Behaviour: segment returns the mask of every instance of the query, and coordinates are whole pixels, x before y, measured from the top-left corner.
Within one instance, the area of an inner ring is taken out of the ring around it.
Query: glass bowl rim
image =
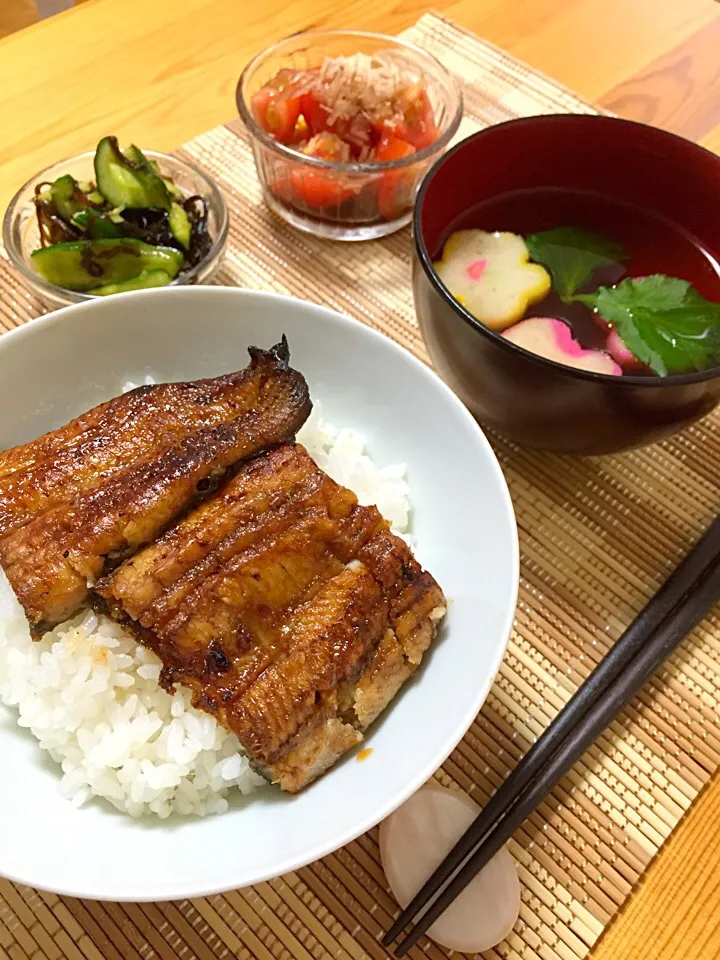
[[[462,89],[456,77],[432,54],[414,44],[394,36],[370,31],[352,30],[310,30],[296,33],[277,41],[253,57],[245,66],[236,85],[236,104],[243,122],[252,135],[270,149],[293,162],[313,168],[353,174],[375,174],[390,170],[403,169],[433,158],[445,147],[456,133],[462,119],[464,108]],[[455,97],[454,112],[446,129],[438,138],[426,147],[407,157],[381,162],[348,162],[330,161],[305,155],[274,139],[259,125],[246,105],[242,91],[246,78],[262,59],[282,48],[287,42],[300,37],[307,37],[310,41],[331,37],[355,37],[383,41],[405,49],[422,59],[432,61],[450,83]]]
[[[12,236],[13,225],[18,213],[21,195],[39,181],[50,171],[64,164],[94,158],[96,151],[92,150],[73,155],[48,165],[29,178],[16,192],[8,205],[3,220],[3,244],[11,262],[33,289],[57,299],[59,295],[73,303],[97,299],[98,295],[72,290],[50,283],[29,267],[22,254],[17,248]],[[168,160],[185,168],[205,183],[207,198],[217,211],[219,223],[217,233],[207,254],[187,273],[179,280],[175,279],[165,286],[185,286],[208,264],[212,262],[223,250],[227,240],[229,229],[229,214],[227,204],[218,186],[205,171],[190,161],[154,150],[142,150],[145,155],[160,162]]]

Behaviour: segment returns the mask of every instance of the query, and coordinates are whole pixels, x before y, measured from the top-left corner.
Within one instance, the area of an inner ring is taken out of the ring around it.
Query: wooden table
[[[559,80],[583,96],[623,115],[677,131],[720,153],[720,6],[710,0],[434,0],[332,0],[262,0],[256,4],[225,0],[91,0],[81,6],[0,40],[0,208],[4,208],[16,188],[39,168],[63,156],[91,148],[107,132],[165,151],[235,115],[234,88],[240,70],[249,57],[274,40],[307,27],[356,27],[396,34],[432,6]],[[720,778],[715,778],[651,867],[643,884],[593,952],[594,960],[709,960],[720,956]]]

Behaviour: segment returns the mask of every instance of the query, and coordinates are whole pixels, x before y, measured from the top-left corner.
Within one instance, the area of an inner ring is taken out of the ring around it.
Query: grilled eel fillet
[[[362,740],[362,732],[386,706],[419,663],[446,608],[443,594],[431,575],[423,571],[404,542],[392,534],[376,508],[360,506],[352,492],[338,485],[320,470],[300,445],[285,445],[246,463],[221,489],[162,536],[97,584],[95,590],[112,616],[129,626],[163,660],[161,683],[168,689],[178,682],[192,688],[194,702],[237,735],[256,767],[287,791],[297,792],[332,765],[344,752]]]
[[[36,634],[73,615],[87,599],[89,583],[143,545],[154,539],[172,520],[213,489],[227,468],[263,449],[291,440],[312,410],[304,377],[290,368],[286,338],[270,351],[250,348],[251,361],[247,369],[214,379],[140,387],[93,409],[67,425],[32,442],[0,454],[0,562]]]

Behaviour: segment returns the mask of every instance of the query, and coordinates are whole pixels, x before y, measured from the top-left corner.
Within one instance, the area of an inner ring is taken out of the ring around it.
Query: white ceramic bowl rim
[[[207,301],[229,299],[237,304],[232,311],[241,314],[242,304],[263,314],[275,309],[299,314],[297,322],[316,316],[321,327],[337,329],[368,340],[371,348],[386,352],[398,369],[407,364],[446,411],[463,430],[475,437],[480,458],[488,469],[492,481],[491,500],[502,531],[507,558],[507,593],[500,601],[492,655],[475,693],[462,711],[462,716],[447,733],[438,749],[417,763],[415,772],[400,789],[343,830],[342,834],[325,837],[299,854],[278,857],[270,866],[245,875],[239,867],[237,880],[227,879],[210,883],[190,877],[176,880],[171,889],[159,889],[146,879],[146,870],[139,863],[132,891],[117,888],[109,870],[104,891],[77,881],[66,885],[55,881],[47,888],[37,872],[20,870],[6,871],[3,867],[3,851],[0,847],[0,871],[11,880],[66,895],[96,899],[144,901],[203,896],[264,881],[297,869],[326,855],[360,836],[386,817],[426,782],[443,763],[468,730],[488,694],[503,657],[514,618],[519,572],[519,552],[512,502],[501,470],[491,446],[474,419],[448,387],[424,364],[397,344],[365,325],[322,306],[271,293],[243,291],[231,288],[194,286],[132,292],[70,306],[35,320],[0,337],[0,357],[18,345],[61,327],[69,320],[81,318],[85,313],[94,312],[93,326],[102,330],[103,320],[109,325],[121,302],[130,315],[136,313],[142,301],[150,301],[155,316],[161,310],[163,301],[197,303],[197,317],[207,316],[209,306]],[[291,320],[287,325],[292,353]],[[162,830],[164,826],[153,824],[148,828]],[[182,826],[171,827],[177,835]],[[176,321],[171,305],[168,312]],[[393,711],[393,702],[385,713]],[[5,708],[0,704],[0,716]]]

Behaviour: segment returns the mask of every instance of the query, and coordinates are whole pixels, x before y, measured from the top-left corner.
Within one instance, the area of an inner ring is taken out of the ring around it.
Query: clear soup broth
[[[532,261],[538,262],[529,238],[562,228],[587,231],[622,248],[623,257],[595,268],[578,284],[570,298],[559,295],[556,271],[550,270],[552,284],[507,325],[489,323],[472,308],[467,295],[460,295],[437,269],[452,294],[473,314],[521,346],[562,363],[564,356],[534,348],[533,341],[519,337],[519,324],[530,318],[550,318],[560,321],[570,329],[576,357],[590,351],[611,355],[617,368],[612,371],[590,365],[582,368],[638,376],[688,372],[720,365],[720,266],[714,256],[681,227],[644,210],[595,193],[574,191],[557,188],[538,188],[507,193],[477,204],[448,226],[433,259],[439,261],[447,240],[459,231],[483,231],[488,234],[509,233],[526,239]],[[662,282],[675,277],[688,282],[692,289],[668,311],[658,313],[654,327],[652,310],[659,310],[667,283],[662,283],[654,292],[636,288],[645,297],[637,302],[640,311],[647,305],[649,319],[640,331],[649,343],[647,351],[627,332],[634,315],[630,300],[623,301],[625,313],[614,324],[625,345],[636,348],[636,355],[612,347],[613,326],[598,310],[597,292],[602,288],[616,289],[623,281],[662,275]],[[673,357],[671,341],[675,338],[673,323],[688,335],[688,351]],[[483,255],[463,266],[471,280],[483,283]],[[653,347],[660,349],[661,359],[647,361]],[[698,354],[694,346],[700,339],[708,348]],[[572,263],[565,263],[566,274],[573,274]],[[706,305],[696,298],[696,294],[710,302]],[[568,248],[568,258],[577,254]],[[570,364],[582,367],[581,361]]]

